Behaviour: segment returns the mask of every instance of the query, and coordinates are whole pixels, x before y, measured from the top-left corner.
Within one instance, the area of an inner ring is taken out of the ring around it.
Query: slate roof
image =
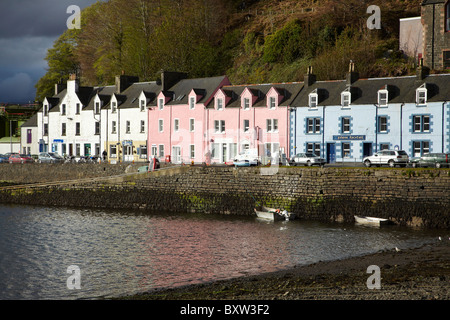
[[[21,127],[25,128],[26,127],[37,127],[37,113],[34,113],[32,117],[29,118],[26,122],[21,125]]]
[[[445,0],[423,0],[422,5],[421,3],[422,7],[424,5],[433,4],[444,3],[447,1]]]
[[[241,96],[246,88],[251,91],[252,94],[257,97],[257,100],[253,103],[252,107],[266,107],[267,105],[266,97],[271,88],[275,88],[283,97],[283,99],[279,105],[280,106],[291,106],[291,105],[295,98],[303,87],[303,83],[281,83],[279,84],[267,84],[245,85],[235,85],[225,86],[221,89],[227,96],[231,98],[229,102],[226,104],[225,108],[240,107],[241,105]]]
[[[425,83],[428,89],[427,98],[427,102],[446,101],[450,101],[450,74],[444,74],[440,75],[429,75],[424,80],[420,80],[415,76],[379,78],[360,79],[354,82],[351,86],[352,99],[351,104],[362,104],[373,105],[378,103],[378,90],[387,88],[388,92],[389,103],[415,103],[416,99],[416,89]],[[295,107],[307,107],[309,102],[309,94],[316,90],[319,98],[318,102],[318,106],[322,106],[341,105],[341,93],[348,87],[345,80],[337,81],[317,81],[310,86],[303,89],[292,104]]]
[[[209,104],[213,95],[215,91],[223,81],[228,78],[225,76],[220,76],[216,77],[201,78],[191,79],[187,79],[181,80],[167,91],[173,94],[173,99],[166,105],[188,105],[188,96],[191,91],[195,90],[196,94],[200,94],[202,97],[196,103],[202,103]]]

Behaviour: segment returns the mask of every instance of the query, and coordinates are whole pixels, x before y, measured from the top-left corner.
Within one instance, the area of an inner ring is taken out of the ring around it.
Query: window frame
[[[378,91],[378,104],[380,107],[384,107],[388,106],[389,98],[389,94],[388,90],[384,89]],[[385,95],[385,98],[383,99],[382,100],[381,95]],[[384,104],[383,102],[384,100]]]
[[[343,91],[341,94],[341,107],[344,108],[349,108],[351,105],[351,92],[347,91]],[[346,101],[347,100],[349,101]]]
[[[308,95],[308,104],[309,108],[313,109],[317,109],[318,103],[318,94],[314,92],[313,92]],[[313,99],[315,100],[314,102],[312,101]]]

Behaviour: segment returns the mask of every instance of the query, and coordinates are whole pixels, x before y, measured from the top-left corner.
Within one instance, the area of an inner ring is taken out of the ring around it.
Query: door
[[[177,146],[173,146],[172,149],[172,162],[175,163],[181,163],[181,147]]]
[[[363,143],[363,158],[366,157],[371,156],[372,154],[372,143]]]
[[[336,150],[335,143],[327,143],[327,163],[335,163],[336,161]]]
[[[224,163],[228,160],[227,151],[228,150],[227,145],[225,142],[222,146],[222,162]]]
[[[133,160],[133,149],[132,145],[128,145],[128,144],[123,147],[124,156],[123,159],[124,162],[132,162]]]

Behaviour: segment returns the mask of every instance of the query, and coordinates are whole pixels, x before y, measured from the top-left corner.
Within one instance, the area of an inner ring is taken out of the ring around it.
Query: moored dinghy
[[[261,206],[259,207],[254,209],[255,212],[258,218],[275,221],[284,220],[288,220],[293,219],[295,218],[295,214],[287,212],[286,210],[283,210]]]
[[[361,224],[365,225],[376,226],[386,225],[390,223],[390,220],[382,218],[373,217],[363,216],[355,216],[357,215],[354,216],[356,224]]]

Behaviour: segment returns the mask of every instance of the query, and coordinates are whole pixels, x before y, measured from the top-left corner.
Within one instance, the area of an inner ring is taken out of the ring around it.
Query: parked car
[[[298,153],[289,161],[290,165],[305,165],[309,166],[316,165],[322,166],[326,163],[325,159],[320,157],[313,153]]]
[[[0,163],[8,163],[9,161],[9,156],[1,154],[0,155]]]
[[[432,166],[437,168],[444,167],[450,167],[450,154],[446,153],[427,153],[429,154],[425,154],[421,157],[415,157],[410,159],[411,166],[414,167],[430,167]]]
[[[64,160],[64,158],[57,153],[49,152],[50,153],[43,152],[39,154],[38,158],[38,162],[41,163],[62,163]]]
[[[10,155],[9,159],[9,163],[34,163],[34,160],[30,156],[23,154],[14,153]]]
[[[233,158],[233,163],[235,166],[238,165],[252,166],[257,166],[261,163],[260,162],[258,155],[257,149],[246,149],[241,153],[235,156],[234,160]]]
[[[367,167],[374,165],[379,166],[384,165],[388,165],[391,167],[397,165],[405,167],[409,163],[409,158],[406,152],[402,150],[383,150],[378,152],[371,156],[365,157],[363,160],[364,165]]]

